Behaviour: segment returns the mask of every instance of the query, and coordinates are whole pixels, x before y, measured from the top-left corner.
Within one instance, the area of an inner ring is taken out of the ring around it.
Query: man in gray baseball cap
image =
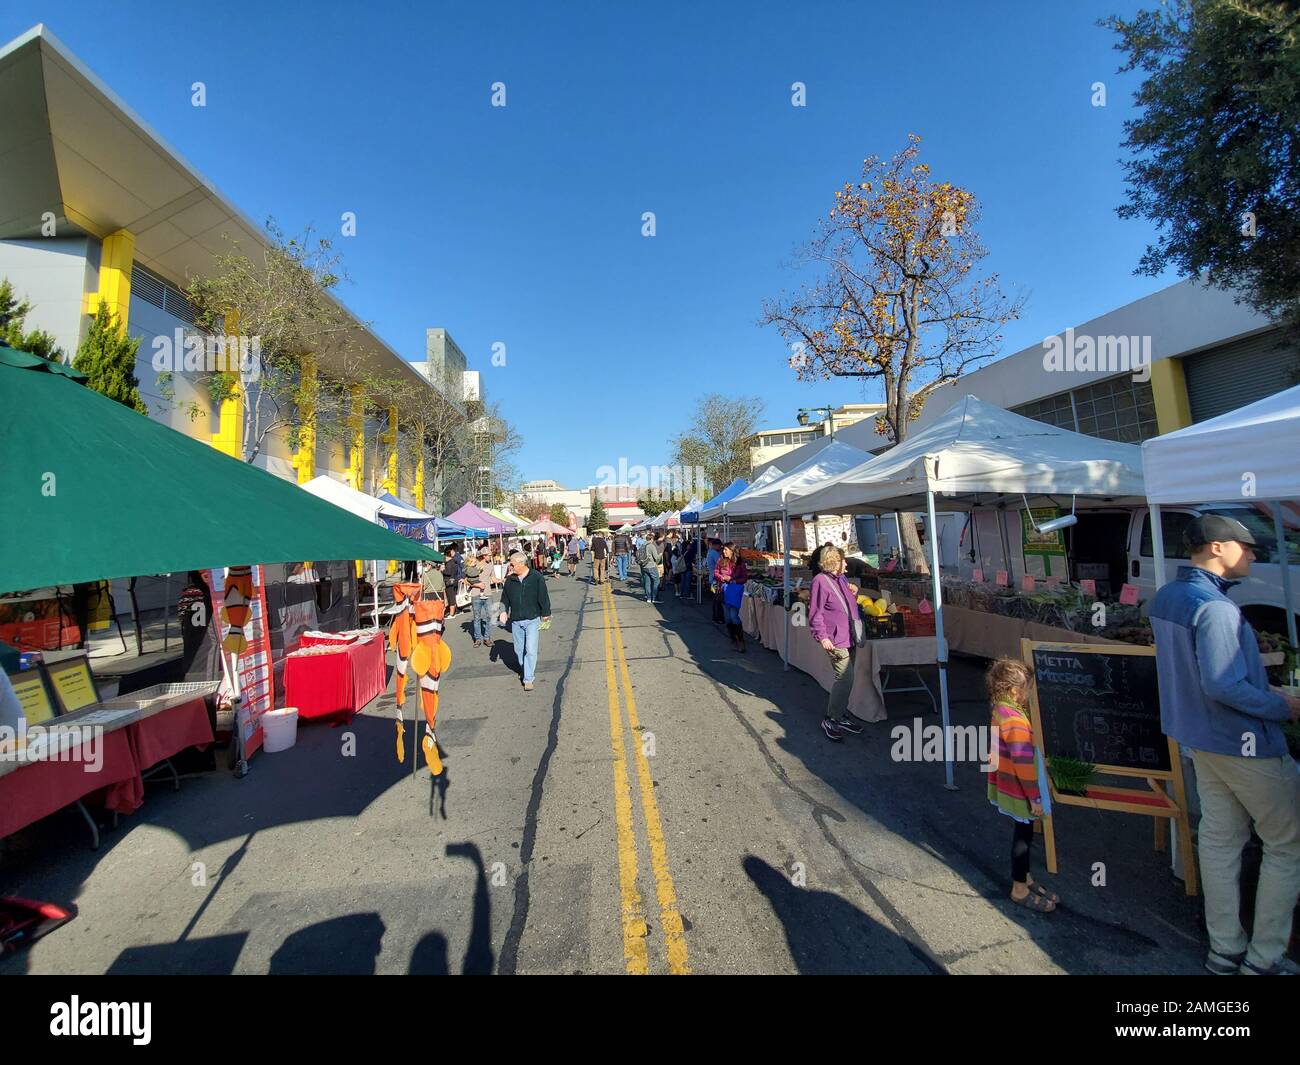
[[[1282,724],[1300,718],[1300,700],[1270,686],[1253,630],[1227,592],[1249,572],[1257,543],[1245,524],[1224,515],[1206,514],[1193,519],[1183,532],[1192,564],[1179,567],[1176,579],[1160,588],[1149,605],[1155,639],[1163,731],[1191,752],[1201,809],[1198,842],[1210,950],[1205,967],[1215,974],[1293,974],[1300,971],[1285,955],[1300,883],[1300,777],[1288,750]],[[1249,941],[1239,919],[1242,851],[1253,826],[1263,842],[1264,852],[1256,895],[1253,933]]]

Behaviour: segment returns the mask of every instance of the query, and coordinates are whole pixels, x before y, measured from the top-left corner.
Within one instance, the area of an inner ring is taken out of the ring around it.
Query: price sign
[[[70,713],[98,703],[99,699],[87,657],[80,656],[46,666],[47,672],[64,713]]]
[[[56,712],[52,702],[41,671],[37,667],[24,672],[9,675],[10,681],[21,706],[26,724],[31,725],[41,724],[53,718]]]
[[[982,568],[975,568],[972,575],[972,580],[977,583],[983,583],[985,578]]]
[[[1096,584],[1095,579],[1085,579],[1080,581],[1080,589],[1083,594],[1089,595],[1095,598],[1097,594],[1096,589]]]
[[[1034,575],[1027,574],[1022,577],[1021,584],[1021,591],[1031,593],[1035,591],[1036,585]]]
[[[1008,571],[1002,570],[996,571],[995,584],[999,587],[1009,587],[1009,576]]]
[[[1126,583],[1122,586],[1119,599],[1120,603],[1126,605],[1137,605],[1139,601],[1139,591],[1138,586],[1130,583]]]

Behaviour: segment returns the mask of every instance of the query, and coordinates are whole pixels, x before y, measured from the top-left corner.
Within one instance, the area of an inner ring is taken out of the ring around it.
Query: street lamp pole
[[[798,420],[800,425],[808,425],[808,415],[814,413],[824,413],[829,426],[829,435],[832,440],[834,439],[834,408],[830,406],[813,408],[801,408],[798,413]]]

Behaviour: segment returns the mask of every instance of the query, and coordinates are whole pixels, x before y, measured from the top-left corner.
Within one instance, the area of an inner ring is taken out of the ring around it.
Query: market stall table
[[[145,771],[189,747],[209,745],[214,740],[203,695],[184,695],[151,700],[122,697],[55,720],[28,733],[30,739],[44,732],[57,757],[35,757],[31,749],[0,759],[0,839],[69,805],[77,804],[91,828],[96,848],[98,844],[98,829],[81,801],[94,795],[113,814],[131,814],[143,804]],[[80,740],[70,729],[100,728],[98,743]]]
[[[297,707],[300,720],[342,715],[348,719],[384,691],[387,685],[385,642],[381,633],[346,644],[332,644],[326,639],[315,638],[306,646],[286,657],[284,674],[285,706]]]
[[[888,688],[882,681],[882,673],[888,673],[891,668],[913,668],[937,663],[937,639],[934,635],[867,640],[855,656],[853,685],[848,706],[850,712],[868,722],[882,721],[888,718],[884,696],[890,692],[924,690],[930,696],[933,706],[933,696],[928,687]],[[764,646],[779,653],[784,645],[785,629],[784,611],[780,605],[767,602],[755,596],[747,596],[742,607],[742,622],[747,632],[758,637]],[[829,656],[813,638],[807,626],[791,626],[789,664],[814,677],[827,692],[832,687],[834,676]]]

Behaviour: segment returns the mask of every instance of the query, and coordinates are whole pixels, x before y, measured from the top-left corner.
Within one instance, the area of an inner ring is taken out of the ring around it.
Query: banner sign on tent
[[[242,699],[238,724],[243,740],[245,760],[261,746],[263,739],[261,716],[274,707],[274,684],[271,650],[267,620],[264,568],[260,565],[251,567],[254,593],[250,602],[251,614],[242,628],[248,645],[237,657],[236,667]],[[214,616],[212,620],[221,643],[233,628],[222,620],[220,605],[224,600],[226,570],[207,570],[205,575],[211,591]],[[221,691],[228,691],[223,679]]]
[[[427,520],[403,521],[386,517],[381,514],[379,518],[380,523],[387,529],[409,539],[424,543],[433,543],[437,537],[436,522],[431,519]]]

